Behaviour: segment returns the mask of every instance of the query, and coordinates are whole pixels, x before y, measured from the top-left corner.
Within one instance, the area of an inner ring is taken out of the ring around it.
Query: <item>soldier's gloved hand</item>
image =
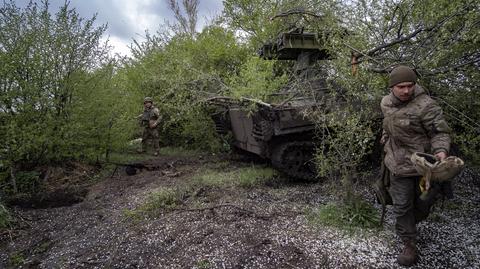
[[[440,161],[444,160],[447,156],[446,152],[441,151],[441,152],[436,153],[435,156],[439,161]]]

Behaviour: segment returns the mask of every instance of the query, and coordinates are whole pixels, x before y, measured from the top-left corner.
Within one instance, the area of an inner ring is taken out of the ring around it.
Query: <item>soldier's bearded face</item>
[[[150,102],[144,102],[144,107],[146,108],[150,108],[152,105],[152,103]]]
[[[410,100],[414,93],[415,83],[409,82],[403,82],[393,86],[392,91],[395,96],[402,101],[406,101]]]

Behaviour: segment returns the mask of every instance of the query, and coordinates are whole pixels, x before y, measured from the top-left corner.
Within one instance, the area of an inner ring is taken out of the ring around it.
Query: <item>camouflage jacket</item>
[[[149,122],[152,121],[157,121],[157,124],[161,119],[159,109],[153,106],[148,109],[144,109],[144,111],[142,115],[141,116],[141,122],[142,126],[147,127],[149,127]]]
[[[406,102],[401,101],[391,93],[383,98],[381,102],[381,108],[384,116],[383,125],[384,136],[385,146],[384,144],[385,157],[384,161],[387,168],[397,176],[417,176],[418,174],[410,160],[411,155],[415,152],[433,153],[434,154],[444,150],[447,154],[450,149],[450,129],[443,116],[442,110],[438,104],[428,96],[420,86],[416,85],[414,91],[414,96],[410,101]]]

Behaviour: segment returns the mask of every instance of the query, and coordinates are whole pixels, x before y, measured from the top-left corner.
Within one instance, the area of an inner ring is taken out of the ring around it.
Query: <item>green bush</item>
[[[25,196],[29,196],[36,193],[40,191],[41,187],[41,183],[40,176],[39,172],[35,171],[19,171],[15,173],[15,184],[16,190],[11,178],[11,173],[8,172],[0,173],[0,183],[3,187],[2,186],[1,192],[7,197],[17,194],[21,194]]]
[[[238,186],[245,188],[250,188],[262,184],[268,180],[272,179],[275,175],[276,171],[269,167],[257,168],[259,167],[250,167],[241,169],[234,171],[235,175],[233,179]]]
[[[23,193],[32,194],[39,191],[40,181],[40,176],[39,172],[35,171],[20,171],[15,175],[18,192]]]
[[[161,209],[173,209],[181,204],[183,200],[186,196],[188,194],[188,190],[185,188],[181,188],[177,187],[175,188],[162,188],[158,190],[151,193],[147,198],[145,203],[139,209],[144,212],[149,213],[157,211]]]
[[[26,258],[24,253],[20,252],[15,252],[9,256],[8,263],[9,267],[14,268],[21,268],[21,267],[25,262]]]
[[[276,62],[274,61],[267,61],[256,56],[250,56],[241,67],[240,74],[232,79],[231,83],[231,91],[228,93],[233,97],[238,98],[245,97],[266,100],[270,94],[277,92],[287,81],[288,77],[284,74],[280,76],[275,76],[274,69]]]
[[[180,146],[190,149],[198,149],[210,151],[219,151],[222,146],[215,132],[215,128],[210,116],[210,110],[204,106],[203,100],[212,95],[221,95],[226,91],[226,81],[233,77],[239,72],[239,68],[246,57],[247,51],[243,45],[237,42],[234,33],[218,26],[211,26],[206,28],[194,38],[187,36],[174,36],[156,49],[146,51],[118,70],[115,79],[124,90],[128,90],[133,103],[140,104],[144,96],[152,96],[163,117],[160,133],[162,144],[172,146]],[[139,112],[141,107],[137,105]]]
[[[317,223],[323,225],[331,226],[351,231],[357,228],[366,228],[371,229],[380,227],[379,214],[371,204],[358,197],[348,202],[336,203],[330,203],[322,206],[316,210],[311,212],[308,215],[308,219],[313,223]]]
[[[0,53],[0,84],[6,89],[0,97],[0,136],[2,140],[0,147],[0,166],[34,166],[39,164],[66,161],[64,159],[94,159],[122,144],[129,129],[126,117],[128,110],[123,105],[128,93],[116,88],[112,82],[115,64],[108,59],[108,49],[99,40],[106,29],[106,25],[95,26],[95,16],[89,19],[84,19],[66,2],[55,12],[51,10],[48,1],[32,1],[24,8],[17,8],[14,1],[5,1],[1,8],[0,27],[3,33],[0,37],[0,47],[5,48]]]
[[[12,221],[12,218],[9,211],[8,210],[4,205],[0,203],[0,229],[8,228],[10,225]]]

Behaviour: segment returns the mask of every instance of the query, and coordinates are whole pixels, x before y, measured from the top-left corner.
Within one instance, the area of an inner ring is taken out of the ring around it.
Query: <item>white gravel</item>
[[[21,253],[25,258],[23,268],[31,266],[41,268],[400,268],[396,263],[396,256],[400,249],[399,241],[394,232],[394,222],[390,207],[384,229],[352,234],[330,227],[315,227],[308,223],[304,215],[275,215],[317,206],[328,201],[332,197],[323,195],[320,184],[286,184],[275,187],[263,187],[247,190],[212,190],[203,197],[213,199],[212,204],[227,203],[271,217],[262,219],[233,207],[222,207],[210,210],[162,212],[159,216],[136,221],[125,219],[123,210],[135,207],[149,190],[183,178],[171,179],[157,172],[153,171],[124,180],[134,180],[146,175],[155,176],[156,180],[137,186],[128,185],[120,192],[94,196],[82,203],[69,207],[40,210],[25,210],[21,213],[31,220],[34,226],[20,234],[13,241],[5,240],[0,246],[0,268],[6,268],[13,253]],[[480,268],[480,174],[468,169],[459,176],[455,186],[455,199],[438,205],[427,221],[418,225],[421,260],[414,268]],[[192,204],[188,207],[207,205]]]

